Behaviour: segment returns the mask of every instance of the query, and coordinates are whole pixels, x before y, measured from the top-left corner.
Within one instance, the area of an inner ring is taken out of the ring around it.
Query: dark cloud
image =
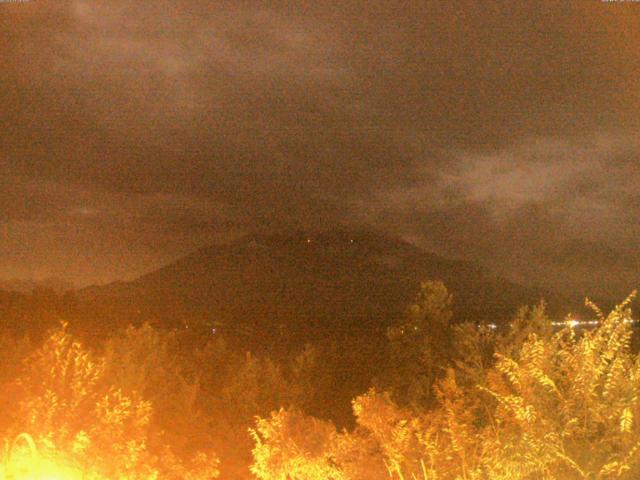
[[[507,274],[552,243],[574,237],[621,247],[637,236],[638,133],[640,9],[629,3],[536,2],[327,1],[303,2],[203,1],[42,1],[0,5],[0,164],[3,174],[0,208],[4,245],[1,259],[7,274],[67,273],[80,283],[137,274],[208,241],[250,229],[271,229],[354,221],[374,223],[450,254],[471,256],[491,265],[501,264],[496,251],[509,251]]]

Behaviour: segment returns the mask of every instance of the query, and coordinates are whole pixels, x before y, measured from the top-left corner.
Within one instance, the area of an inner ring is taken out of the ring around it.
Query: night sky
[[[514,279],[570,288],[598,282],[640,280],[640,83],[640,3],[587,1],[324,1],[94,1],[36,0],[25,3],[0,3],[0,278],[60,276],[81,284],[134,277],[205,244],[234,237],[253,230],[274,231],[353,223],[371,225],[447,256],[470,258]]]

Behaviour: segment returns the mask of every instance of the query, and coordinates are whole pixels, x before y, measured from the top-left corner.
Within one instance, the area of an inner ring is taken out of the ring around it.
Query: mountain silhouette
[[[388,325],[399,318],[418,292],[420,282],[431,279],[442,280],[453,294],[455,318],[459,321],[500,323],[510,318],[519,306],[538,302],[542,296],[556,306],[560,302],[552,293],[518,284],[495,276],[473,262],[449,259],[425,251],[403,240],[368,229],[338,228],[322,231],[308,232],[302,231],[271,235],[253,234],[225,244],[208,246],[133,281],[86,288],[78,292],[81,299],[110,313],[108,317],[150,321],[182,328],[206,327],[242,341],[249,349],[287,348],[324,338],[350,339],[383,334]]]
[[[232,242],[204,247],[164,267],[131,281],[86,288],[77,292],[79,314],[89,336],[107,334],[130,323],[149,322],[157,326],[184,329],[196,344],[218,334],[235,347],[287,363],[308,344],[332,353],[322,357],[333,381],[331,396],[315,412],[332,412],[333,420],[344,426],[352,417],[349,400],[367,390],[386,362],[386,329],[401,318],[418,293],[421,282],[430,279],[443,281],[453,295],[455,320],[501,324],[507,322],[520,306],[535,304],[544,296],[552,305],[561,306],[561,300],[549,292],[520,285],[498,277],[473,262],[448,259],[425,251],[403,240],[368,229],[339,228],[312,232],[302,231],[268,235],[252,234]]]

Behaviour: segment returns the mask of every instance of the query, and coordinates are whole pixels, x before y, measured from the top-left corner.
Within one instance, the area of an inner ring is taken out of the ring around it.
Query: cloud
[[[523,141],[519,144],[498,150],[490,154],[463,152],[454,157],[454,172],[444,174],[442,179],[446,187],[462,191],[469,201],[486,202],[492,205],[497,213],[510,211],[528,203],[543,202],[554,204],[556,208],[578,214],[585,214],[590,210],[601,218],[601,213],[596,210],[613,210],[626,206],[627,195],[632,192],[640,174],[637,159],[640,152],[640,143],[631,132],[626,134],[594,133],[580,138],[541,138]]]
[[[579,285],[588,294],[606,289],[618,296],[627,294],[635,285],[640,256],[634,247],[639,235],[637,186],[640,181],[640,143],[634,132],[595,132],[588,136],[570,138],[562,137],[526,138],[490,152],[457,149],[439,153],[448,163],[435,172],[427,166],[417,167],[413,177],[416,181],[409,187],[381,189],[369,203],[364,220],[399,232],[413,241],[448,255],[470,258],[489,266],[495,271],[527,283],[535,282],[569,290]]]
[[[92,256],[93,277],[120,276],[129,262],[136,272],[220,235],[251,229],[276,229],[354,221],[369,221],[417,238],[435,248],[492,261],[493,245],[520,230],[541,238],[540,227],[552,226],[558,235],[601,237],[605,227],[628,239],[637,231],[626,211],[637,211],[633,137],[638,128],[638,31],[634,27],[635,10],[603,4],[554,3],[548,4],[461,1],[451,4],[427,1],[379,2],[321,0],[303,3],[238,1],[44,1],[0,5],[0,41],[1,169],[9,174],[0,211],[6,234],[15,245],[33,240],[32,268],[47,270],[52,255],[63,259],[70,245]],[[55,229],[45,242],[38,230]],[[116,273],[110,266],[116,256],[122,266]]]

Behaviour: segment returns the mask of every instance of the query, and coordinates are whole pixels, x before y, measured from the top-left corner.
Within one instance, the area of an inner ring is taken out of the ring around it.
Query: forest
[[[287,354],[246,351],[238,341],[208,326],[172,327],[133,321],[121,328],[94,330],[86,312],[74,315],[72,298],[45,291],[27,295],[3,293],[0,299],[2,322],[0,357],[2,462],[0,479],[125,479],[396,480],[533,480],[638,479],[640,472],[640,363],[631,312],[635,292],[608,314],[587,300],[597,325],[589,329],[552,325],[543,302],[515,311],[510,321],[489,324],[453,315],[454,298],[441,281],[424,281],[406,311],[386,328],[375,358],[352,343],[319,339]],[[354,372],[369,372],[367,378],[355,378]],[[364,368],[344,368],[351,361]]]

